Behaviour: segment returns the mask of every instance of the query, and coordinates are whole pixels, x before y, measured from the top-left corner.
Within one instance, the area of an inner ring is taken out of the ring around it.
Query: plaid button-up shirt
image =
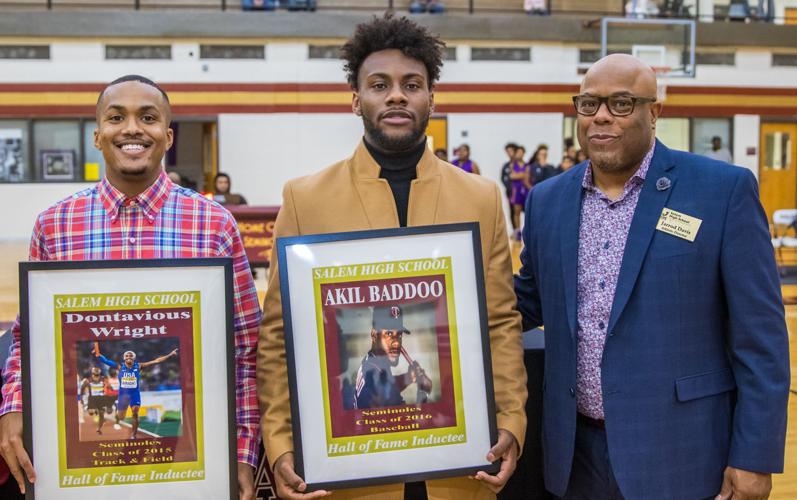
[[[233,306],[236,373],[236,404],[238,460],[256,467],[260,435],[255,373],[256,349],[261,312],[256,291],[240,235],[233,217],[219,205],[190,190],[174,185],[162,171],[156,181],[136,198],[128,198],[109,183],[106,179],[55,204],[40,214],[36,220],[31,241],[29,257],[30,261],[42,261],[220,257],[233,256]],[[2,400],[0,415],[22,411],[20,350],[19,343],[20,328],[18,318],[12,329],[14,339],[3,374]]]

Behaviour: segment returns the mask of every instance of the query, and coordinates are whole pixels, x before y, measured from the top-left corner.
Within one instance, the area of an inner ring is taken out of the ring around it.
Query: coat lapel
[[[577,319],[577,293],[578,271],[578,259],[580,216],[583,196],[582,189],[582,182],[587,164],[576,171],[565,187],[562,199],[563,201],[559,218],[560,223],[561,253],[567,319],[570,329],[571,336],[575,336]]]
[[[616,324],[631,295],[653,236],[660,215],[675,185],[677,179],[669,150],[657,140],[654,154],[641,191],[628,234],[608,326],[607,332],[611,332]],[[670,179],[669,188],[662,190],[657,189],[657,180],[663,177]]]
[[[417,166],[417,178],[412,183],[410,191],[407,222],[408,226],[414,226],[433,225],[437,220],[437,212],[441,180],[440,169],[437,159],[429,148],[427,147]]]
[[[352,177],[354,185],[369,224],[370,229],[394,228],[399,226],[398,217],[394,199],[388,182],[384,179],[379,178],[380,167],[368,152],[362,140],[349,160]]]

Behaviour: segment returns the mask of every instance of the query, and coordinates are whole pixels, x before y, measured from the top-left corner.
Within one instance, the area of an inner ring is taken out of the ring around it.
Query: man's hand
[[[17,482],[21,493],[25,494],[25,482],[23,472],[31,483],[35,482],[36,474],[27,452],[24,448],[22,440],[23,426],[23,420],[22,413],[18,412],[10,412],[0,417],[0,453],[8,466],[11,473]]]
[[[318,490],[305,494],[306,484],[303,479],[295,473],[294,468],[293,452],[287,452],[279,457],[275,463],[273,472],[277,490],[277,494],[280,498],[288,500],[299,499],[311,499],[323,497],[332,493],[324,490]]]
[[[237,467],[237,473],[239,489],[239,500],[255,500],[254,473],[254,469],[251,465],[242,462],[238,462]]]
[[[728,500],[732,498],[734,500],[764,500],[768,499],[772,488],[771,474],[752,472],[734,468],[729,466],[725,470],[721,490],[714,500]]]
[[[425,373],[425,372],[417,361],[413,361],[410,367],[410,372],[412,372],[412,382],[417,382],[418,386],[418,389],[424,391],[428,393],[432,391],[432,384],[431,380]]]
[[[519,446],[516,439],[509,431],[502,429],[498,429],[498,441],[487,454],[487,460],[491,462],[502,459],[501,465],[497,475],[492,476],[483,471],[479,471],[476,475],[475,478],[484,482],[487,487],[495,493],[499,493],[515,470],[519,451]]]

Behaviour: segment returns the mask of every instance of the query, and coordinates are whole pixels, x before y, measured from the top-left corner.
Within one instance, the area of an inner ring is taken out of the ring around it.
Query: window
[[[456,47],[452,46],[448,46],[444,48],[443,52],[442,57],[444,61],[456,61],[457,57],[456,56]]]
[[[685,151],[690,151],[690,124],[688,118],[659,118],[656,123],[656,136],[666,145],[670,148]]]
[[[719,137],[721,140],[722,147],[732,153],[732,136],[731,119],[725,118],[694,118],[692,124],[692,152],[698,154],[705,154],[712,151],[712,141],[713,137]]]
[[[797,66],[797,53],[789,54],[778,54],[774,53],[776,54],[772,54],[772,66]]]
[[[0,120],[0,182],[24,182],[30,180],[29,142],[28,122],[23,120]]]
[[[49,181],[60,181],[73,182],[82,180],[82,169],[78,169],[78,162],[82,158],[81,149],[81,122],[77,120],[37,121],[33,123],[34,151],[36,168],[32,176],[34,180]]]
[[[265,45],[200,45],[200,59],[265,59]]]
[[[471,61],[521,61],[526,62],[531,61],[531,51],[530,47],[523,48],[503,47],[473,47],[471,50]]]
[[[695,58],[696,64],[703,65],[710,65],[731,66],[735,65],[735,52],[723,52],[719,53],[709,52],[696,52]]]
[[[340,51],[341,47],[338,45],[314,45],[310,44],[308,48],[308,59],[340,59]]]
[[[32,59],[37,60],[46,59],[44,60],[50,59],[50,49],[49,45],[0,45],[0,59]]]
[[[85,155],[83,165],[84,169],[83,180],[88,181],[98,181],[104,177],[105,171],[105,166],[104,159],[101,152],[94,146],[94,131],[97,125],[95,121],[84,122],[83,133],[83,147]]]
[[[164,59],[168,60],[172,58],[172,49],[170,45],[105,45],[105,58],[109,60],[114,59]]]

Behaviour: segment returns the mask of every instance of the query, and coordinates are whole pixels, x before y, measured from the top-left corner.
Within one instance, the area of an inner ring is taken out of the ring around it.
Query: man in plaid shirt
[[[238,479],[241,499],[254,500],[253,472],[257,466],[257,448],[259,444],[259,417],[255,384],[256,347],[261,313],[255,287],[239,233],[233,217],[219,205],[192,191],[173,184],[162,169],[161,161],[173,142],[173,133],[170,127],[171,112],[167,94],[151,80],[135,75],[127,75],[109,84],[99,96],[96,115],[95,145],[103,154],[106,165],[106,178],[94,186],[77,193],[53,205],[37,217],[30,246],[30,260],[93,260],[232,256],[234,272],[234,332],[235,336]],[[0,451],[23,492],[25,487],[23,472],[32,483],[36,474],[22,443],[22,413],[20,368],[19,321],[13,326],[14,340],[3,374],[2,401],[0,405]]]

